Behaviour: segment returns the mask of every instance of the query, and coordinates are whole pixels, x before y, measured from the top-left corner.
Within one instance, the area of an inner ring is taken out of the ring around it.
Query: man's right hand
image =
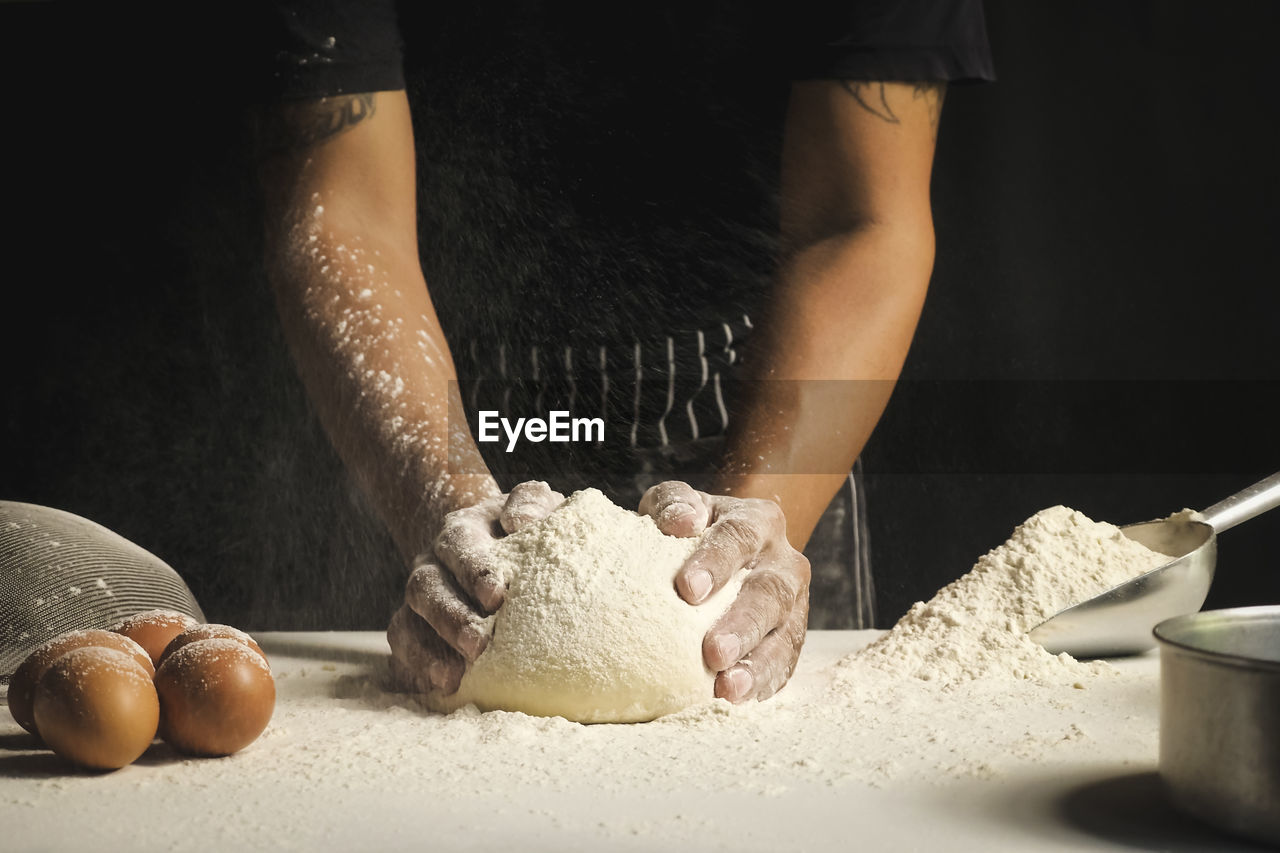
[[[421,693],[433,689],[449,694],[457,691],[466,666],[484,651],[492,635],[493,620],[489,617],[504,603],[505,581],[490,564],[489,551],[498,538],[544,518],[564,501],[564,496],[538,480],[519,484],[508,493],[447,514],[432,551],[419,555],[406,585],[404,603],[392,619],[386,634],[392,651],[392,673],[398,684]]]

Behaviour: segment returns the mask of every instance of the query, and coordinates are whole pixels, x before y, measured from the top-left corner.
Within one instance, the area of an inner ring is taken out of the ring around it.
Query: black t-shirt
[[[268,78],[271,98],[290,99],[403,88],[409,92],[418,154],[419,232],[423,270],[463,380],[538,377],[529,395],[571,387],[582,397],[604,394],[590,382],[609,386],[600,410],[609,424],[639,425],[622,442],[650,446],[683,440],[690,429],[660,418],[691,381],[691,394],[707,382],[703,373],[732,375],[775,267],[777,166],[786,99],[792,80],[820,78],[969,81],[992,77],[979,0],[795,4],[783,19],[776,10],[744,12],[741,4],[655,4],[631,8],[597,4],[566,10],[563,5],[491,1],[471,5],[301,3],[276,6]],[[721,430],[719,401],[702,393],[700,423]]]
[[[660,6],[643,9],[640,19],[688,36],[698,33],[693,18],[754,18],[758,27],[770,28],[767,36],[752,47],[777,51],[773,61],[792,79],[931,80],[955,82],[994,79],[981,0],[855,0],[842,3],[791,4],[785,17],[719,10],[704,15],[686,8],[674,14]],[[281,98],[306,98],[353,92],[403,89],[404,42],[422,38],[422,32],[401,32],[400,15],[418,25],[451,38],[451,13],[436,8],[398,13],[394,0],[297,2],[274,3],[260,64],[270,74],[272,95]],[[647,28],[631,29],[636,16],[610,7],[600,22],[591,21],[592,11],[571,9],[585,37],[597,22],[615,48],[619,39],[635,43]],[[538,4],[522,4],[526,15],[508,6],[480,3],[468,26],[491,31],[525,18],[548,15]],[[715,46],[704,43],[700,47],[714,61]],[[661,43],[646,45],[649,50],[661,50]]]
[[[968,81],[993,77],[980,0],[878,0],[852,3],[802,2],[747,12],[742,4],[648,4],[637,6],[495,2],[445,4],[331,2],[276,3],[263,78],[271,98],[290,99],[407,87],[411,100],[419,159],[419,210],[423,267],[442,318],[468,371],[465,341],[502,339],[522,353],[535,344],[552,347],[661,341],[668,334],[715,328],[754,312],[775,265],[777,148],[791,79],[831,78]]]

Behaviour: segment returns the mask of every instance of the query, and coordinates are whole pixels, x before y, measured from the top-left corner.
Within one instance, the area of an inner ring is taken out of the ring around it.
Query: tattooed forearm
[[[888,123],[900,125],[901,119],[890,104],[885,81],[841,80],[842,86],[864,110]],[[940,117],[945,91],[945,84],[938,82],[928,81],[912,83],[912,100],[925,100],[931,126],[936,130]]]
[[[374,115],[376,108],[376,93],[369,92],[323,98],[265,108],[259,112],[255,126],[259,154],[270,155],[308,148],[347,131]]]

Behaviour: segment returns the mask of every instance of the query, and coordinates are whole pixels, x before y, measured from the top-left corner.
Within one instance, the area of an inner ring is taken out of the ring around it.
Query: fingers
[[[802,576],[788,565],[787,570],[758,569],[747,574],[736,598],[730,607],[706,635],[703,644],[704,659],[711,669],[718,672],[726,670],[759,645],[769,633],[781,626],[794,607],[801,592]],[[795,560],[805,561],[803,555],[793,552]]]
[[[540,521],[565,500],[563,495],[551,489],[547,483],[540,481],[531,481],[516,485],[510,491],[500,517],[500,523],[504,532],[510,534],[533,522]]]
[[[807,594],[790,613],[785,624],[765,637],[749,654],[729,669],[719,673],[715,682],[715,696],[737,703],[750,699],[763,700],[772,696],[785,685],[793,673],[804,641],[807,618]]]
[[[689,603],[698,604],[724,585],[731,576],[741,568],[751,566],[768,543],[785,539],[785,522],[780,508],[773,500],[744,500],[722,497],[711,498],[715,514],[713,522],[706,530],[698,547],[677,573],[676,586],[679,593]]]
[[[414,692],[426,692],[431,689],[441,690],[446,694],[454,693],[458,689],[465,667],[462,657],[442,641],[424,620],[405,604],[394,614],[387,631],[387,639],[392,651],[392,674],[398,684]]]
[[[476,604],[490,614],[500,608],[505,596],[505,581],[489,562],[491,548],[504,529],[509,533],[543,517],[563,501],[563,497],[541,481],[519,484],[508,496],[499,496],[448,514],[434,546],[434,559],[430,554],[419,557],[405,587],[405,601],[410,611],[424,622],[435,641],[443,643],[467,661],[473,661],[486,649],[491,633],[491,625],[477,609]]]
[[[504,600],[505,582],[489,564],[489,550],[498,534],[497,523],[506,499],[500,496],[482,502],[474,506],[452,512],[445,517],[443,528],[434,545],[435,554],[456,580],[463,591],[472,598],[487,612],[495,612]]]
[[[490,634],[490,625],[465,597],[454,577],[439,564],[424,558],[420,558],[405,585],[405,602],[408,608],[429,626],[437,636],[469,661],[474,661],[486,648]]]
[[[639,514],[651,516],[663,534],[685,538],[695,536],[703,532],[709,519],[710,511],[706,495],[679,481],[665,481],[649,488],[642,497],[638,508]]]
[[[565,499],[542,481],[517,485],[509,495],[492,498],[447,515],[432,554],[419,557],[405,587],[405,605],[393,616],[386,635],[392,650],[392,673],[397,682],[417,691],[432,689],[456,693],[468,661],[474,661],[487,648],[493,626],[476,608],[476,602],[490,614],[500,608],[505,595],[505,582],[489,563],[490,550],[497,537],[543,518]]]

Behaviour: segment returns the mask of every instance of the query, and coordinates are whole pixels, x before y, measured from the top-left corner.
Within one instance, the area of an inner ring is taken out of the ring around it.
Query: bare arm
[[[423,277],[417,251],[415,178],[412,127],[404,91],[348,95],[284,105],[263,114],[259,124],[267,218],[267,262],[285,334],[309,394],[336,448],[377,508],[408,562],[430,549],[446,514],[500,494],[488,474],[450,475],[448,458],[451,437],[455,453],[462,447],[468,472],[486,471],[464,423],[450,424],[448,404],[455,368]]]
[[[820,81],[794,85],[785,132],[782,177],[782,234],[786,256],[752,356],[756,377],[757,382],[731,437],[730,463],[717,486],[728,495],[776,499],[785,513],[788,539],[802,549],[826,506],[840,486],[883,411],[906,356],[923,303],[933,263],[934,245],[929,186],[943,87],[939,84]]]
[[[716,694],[734,701],[772,696],[792,675],[806,634],[810,567],[800,552],[878,420],[903,363],[921,309],[934,257],[929,182],[942,89],[903,84],[815,82],[794,85],[785,133],[782,181],[782,234],[787,254],[751,354],[755,374],[750,396],[736,413],[727,462],[713,494],[697,493],[682,483],[665,483],[650,489],[641,505],[666,532],[684,536],[707,529],[701,544],[677,575],[677,588],[686,600],[699,603],[744,565],[752,568],[732,606],[703,639],[704,660],[717,673]]]

